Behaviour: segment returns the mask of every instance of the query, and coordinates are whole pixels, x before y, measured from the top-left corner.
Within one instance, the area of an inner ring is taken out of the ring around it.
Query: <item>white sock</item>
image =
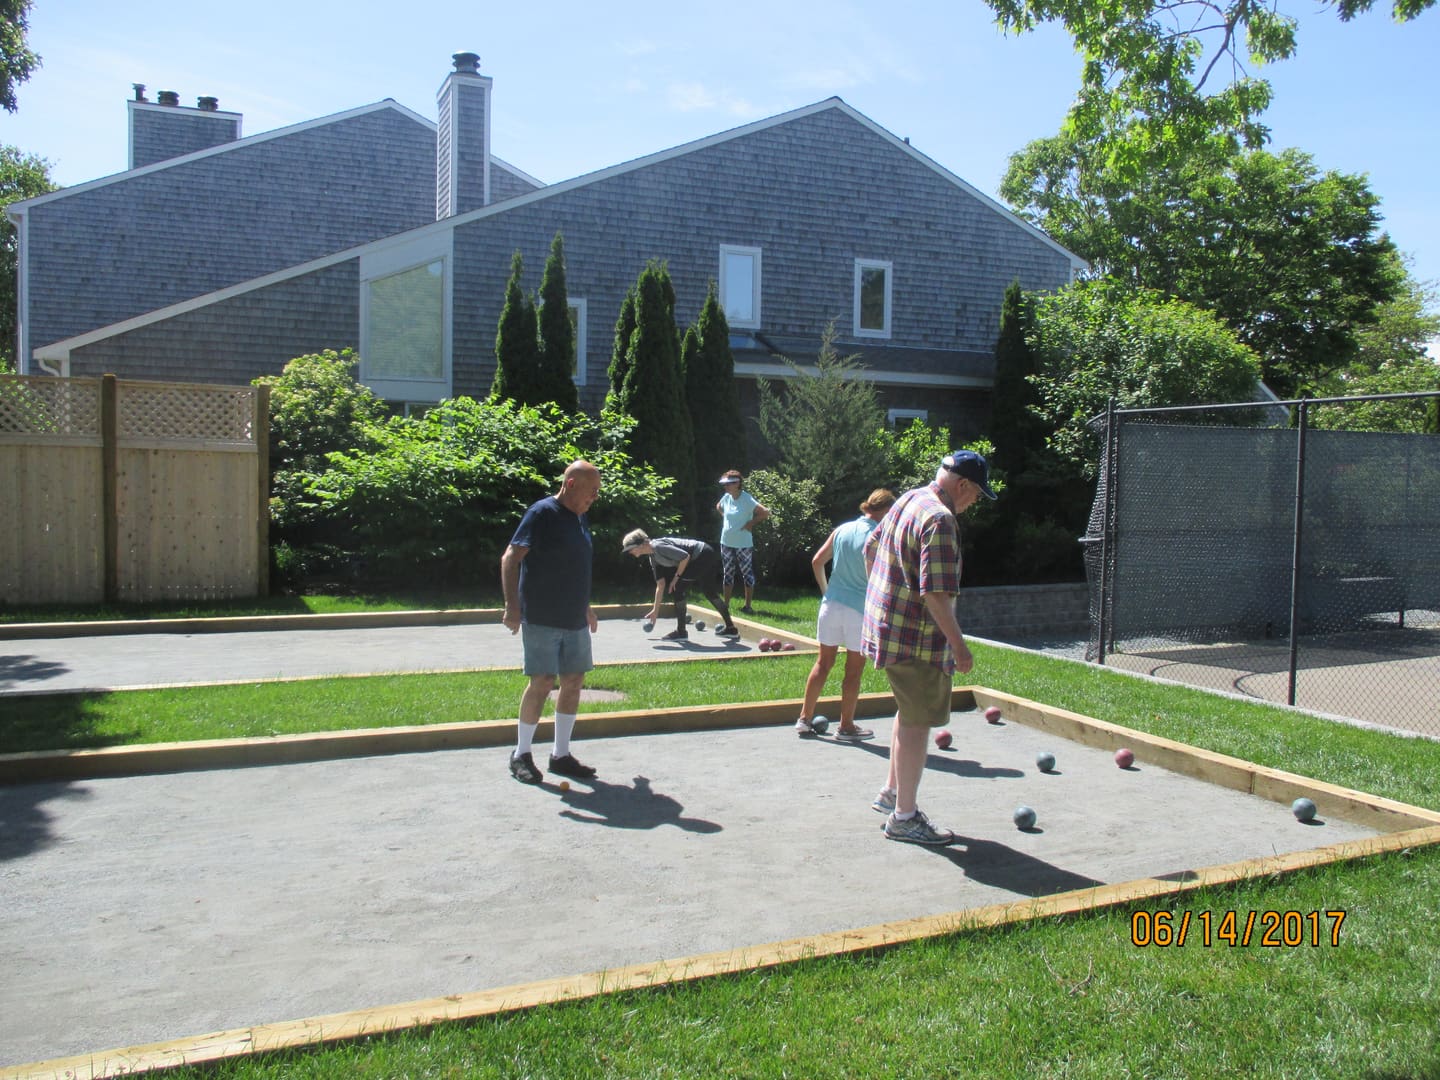
[[[512,756],[517,758],[523,754],[531,752],[533,741],[538,725],[517,722],[517,747]]]
[[[577,718],[576,714],[564,714],[557,711],[554,720],[554,743],[553,754],[557,757],[564,757],[570,753],[569,744]]]
[[[894,816],[897,821],[905,821],[913,819],[918,811],[914,811],[907,813],[901,813],[897,811],[894,812]]]

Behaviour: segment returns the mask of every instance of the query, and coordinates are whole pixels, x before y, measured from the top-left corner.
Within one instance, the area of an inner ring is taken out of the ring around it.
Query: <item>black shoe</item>
[[[753,614],[754,610],[752,606],[748,603],[743,606],[740,609],[741,612],[747,614]]]
[[[664,635],[662,640],[688,640],[688,632],[684,629],[677,629]]]
[[[588,780],[594,777],[597,772],[596,768],[581,763],[571,753],[560,757],[552,755],[549,760],[549,771],[554,774],[582,780]]]
[[[511,774],[520,782],[533,785],[541,783],[542,775],[540,771],[535,765],[531,753],[527,752],[519,755],[512,754],[509,764]]]
[[[733,625],[728,625],[717,628],[716,633],[722,636],[737,637],[741,634],[738,628]]]

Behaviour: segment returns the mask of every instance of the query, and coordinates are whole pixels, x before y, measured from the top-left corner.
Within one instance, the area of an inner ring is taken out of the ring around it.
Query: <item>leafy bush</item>
[[[1041,399],[1035,409],[1052,428],[1049,447],[1093,477],[1098,461],[1098,443],[1087,424],[1113,396],[1121,408],[1218,403],[1255,400],[1260,371],[1259,359],[1215,315],[1181,301],[1103,281],[1073,285],[1038,299],[1030,341],[1039,358],[1041,373],[1031,377]]]
[[[672,483],[647,466],[632,465],[626,447],[633,420],[608,412],[598,418],[563,411],[552,405],[518,406],[515,402],[458,398],[442,402],[421,418],[393,417],[365,428],[366,449],[328,453],[323,470],[303,475],[303,498],[274,507],[276,520],[293,549],[285,558],[313,571],[344,566],[351,575],[386,584],[429,584],[439,580],[460,585],[498,582],[498,562],[525,507],[556,490],[564,467],[575,458],[587,458],[602,470],[602,494],[590,513],[597,554],[597,573],[619,571],[619,538],[636,518],[669,524],[674,518],[666,503]]]
[[[755,570],[758,578],[777,584],[800,584],[811,579],[810,560],[814,552],[824,541],[835,524],[820,511],[821,487],[811,478],[796,479],[771,470],[761,469],[750,473],[745,482],[747,490],[773,515],[755,530]]]

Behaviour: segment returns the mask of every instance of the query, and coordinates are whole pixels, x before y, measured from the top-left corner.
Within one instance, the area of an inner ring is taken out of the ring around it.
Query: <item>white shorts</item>
[[[861,648],[862,613],[858,610],[823,598],[817,620],[817,640],[824,646],[842,647],[858,653]]]

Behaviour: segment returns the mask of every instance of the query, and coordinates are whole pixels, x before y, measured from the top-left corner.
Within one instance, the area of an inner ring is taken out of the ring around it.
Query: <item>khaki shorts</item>
[[[888,679],[896,701],[899,720],[903,726],[935,728],[948,724],[951,716],[953,679],[939,668],[925,661],[907,660],[887,666],[883,670]]]

